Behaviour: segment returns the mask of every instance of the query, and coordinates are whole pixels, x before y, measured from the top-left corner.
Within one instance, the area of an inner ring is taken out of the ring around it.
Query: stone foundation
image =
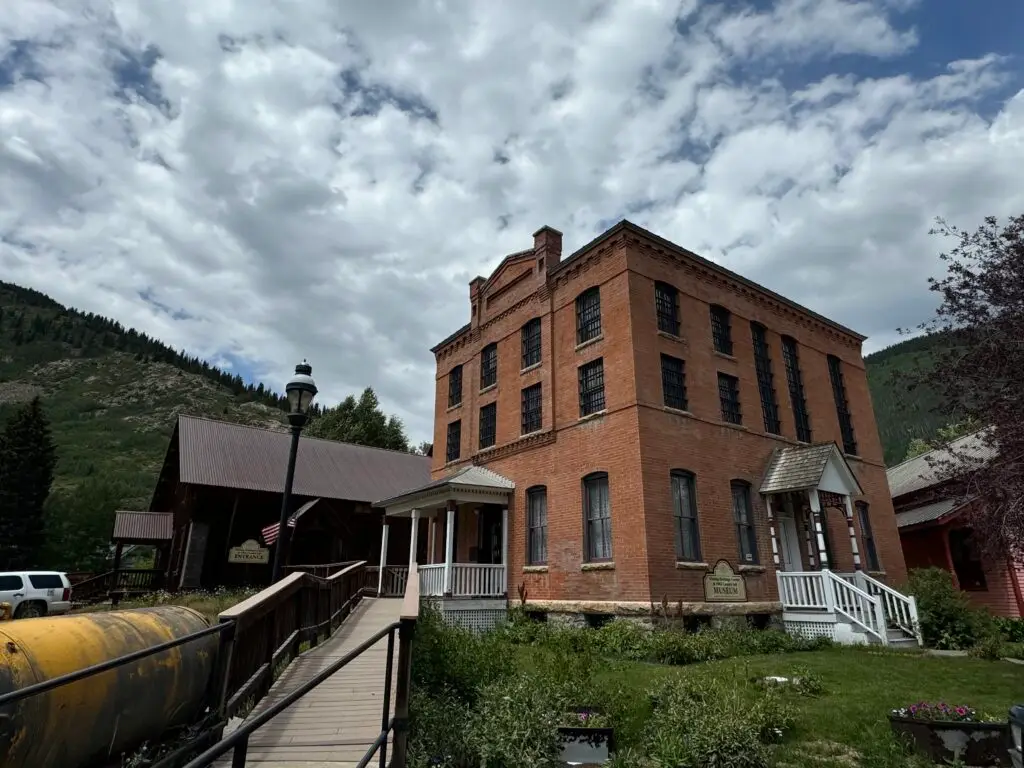
[[[545,613],[549,622],[569,626],[584,627],[595,621],[606,621],[606,617],[621,621],[628,621],[649,627],[678,625],[692,630],[708,623],[712,628],[743,628],[748,626],[747,616],[763,617],[769,627],[782,628],[782,604],[774,601],[731,603],[693,602],[677,602],[667,606],[667,616],[662,605],[637,602],[539,600],[528,600],[523,608],[528,612]]]

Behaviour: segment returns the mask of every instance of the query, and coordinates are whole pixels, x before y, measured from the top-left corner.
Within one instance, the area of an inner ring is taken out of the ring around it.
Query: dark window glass
[[[956,575],[961,589],[973,591],[987,591],[987,583],[984,569],[971,528],[962,528],[949,531],[949,539],[950,553]]]
[[[734,516],[739,543],[740,559],[744,564],[759,563],[756,535],[751,505],[749,484],[741,481],[733,481],[731,485]]]
[[[481,355],[481,390],[497,383],[498,354],[497,345],[493,343],[483,348]]]
[[[671,475],[676,553],[677,560],[684,562],[700,562],[701,555],[694,480],[693,474],[682,470],[672,470]]]
[[[610,560],[612,556],[611,527],[608,476],[604,473],[596,473],[583,478],[585,551],[588,562]]]
[[[541,322],[539,318],[534,318],[526,323],[523,327],[521,333],[522,360],[521,367],[524,369],[541,362]]]
[[[838,357],[829,354],[827,358],[830,378],[840,426],[844,453],[857,455],[857,447],[847,400],[841,362]]]
[[[37,589],[62,589],[64,585],[61,577],[57,574],[30,574],[28,578],[32,586]]]
[[[661,354],[661,367],[664,404],[669,407],[681,410],[686,410],[688,406],[685,379],[685,364],[683,360],[667,355]]]
[[[521,434],[528,434],[540,430],[542,426],[542,385],[539,383],[522,390],[521,405]]]
[[[797,439],[806,443],[812,442],[812,436],[799,363],[797,343],[793,338],[785,336],[781,339],[788,386],[794,417]]]
[[[20,576],[12,575],[7,575],[3,576],[0,576],[0,591],[14,591],[23,589],[23,581]]]
[[[603,358],[599,358],[578,368],[580,411],[581,417],[604,410],[605,406],[605,398],[603,368]]]
[[[718,373],[718,385],[722,419],[729,423],[742,424],[742,416],[740,404],[738,378],[724,373]]]
[[[448,423],[446,442],[446,462],[451,462],[460,458],[461,444],[461,420]]]
[[[462,400],[462,392],[463,370],[462,365],[457,365],[449,373],[448,407],[454,407],[461,404]]]
[[[601,333],[600,292],[598,287],[593,287],[580,294],[576,300],[577,345],[598,337]]]
[[[869,571],[880,571],[880,564],[869,516],[869,506],[864,502],[858,502],[855,504],[858,515],[864,547],[864,555],[866,562],[866,566]]]
[[[528,528],[527,561],[528,565],[542,565],[547,563],[547,509],[546,488],[542,486],[527,489],[527,524]]]
[[[680,328],[678,298],[678,290],[672,285],[661,282],[655,282],[655,300],[658,330],[675,336],[679,335]]]
[[[755,361],[755,366],[762,408],[764,428],[767,433],[780,434],[781,430],[770,354],[764,326],[757,323],[751,323],[751,330]]]
[[[730,312],[723,307],[716,305],[711,305],[710,310],[714,349],[722,354],[733,355],[733,343],[731,337],[731,319]]]
[[[496,403],[491,403],[480,408],[479,433],[479,446],[481,449],[490,447],[496,444]]]

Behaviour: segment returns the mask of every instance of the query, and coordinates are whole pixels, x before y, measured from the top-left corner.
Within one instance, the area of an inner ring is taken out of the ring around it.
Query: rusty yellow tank
[[[7,705],[0,710],[0,765],[4,768],[81,768],[134,749],[171,727],[186,724],[198,715],[204,704],[218,646],[217,634],[211,634],[180,646]],[[13,621],[0,624],[0,696],[7,693],[205,629],[210,625],[202,615],[186,607],[169,606],[141,609]]]

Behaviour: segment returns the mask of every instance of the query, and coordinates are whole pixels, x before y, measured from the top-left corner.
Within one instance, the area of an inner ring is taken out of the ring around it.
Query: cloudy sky
[[[417,440],[430,436],[434,369],[429,347],[468,320],[468,280],[491,270],[505,253],[531,246],[531,233],[545,223],[564,231],[567,254],[624,216],[868,335],[867,352],[895,341],[895,328],[924,320],[933,305],[924,280],[936,271],[940,242],[926,233],[935,216],[973,227],[985,216],[1024,212],[1024,65],[1020,45],[1024,6],[1019,0],[788,0],[753,2],[534,0],[15,0],[0,3],[0,278],[42,290],[61,302],[103,314],[280,388],[297,359],[308,356],[326,403],[371,384]]]

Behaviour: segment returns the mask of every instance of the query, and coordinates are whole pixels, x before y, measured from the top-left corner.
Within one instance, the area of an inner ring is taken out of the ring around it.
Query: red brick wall
[[[521,581],[537,599],[700,600],[703,594],[701,572],[676,568],[669,471],[678,467],[695,473],[703,560],[711,565],[721,557],[738,564],[737,537],[732,515],[730,481],[739,478],[751,483],[762,567],[747,574],[748,598],[773,598],[777,593],[764,507],[757,490],[773,448],[796,441],[780,345],[780,334],[790,334],[800,343],[800,357],[814,441],[842,440],[825,355],[840,356],[860,456],[848,459],[865,492],[882,569],[891,583],[903,582],[905,570],[858,340],[746,286],[659,251],[660,246],[623,231],[597,245],[598,255],[578,258],[551,277],[537,272],[515,284],[506,295],[535,279],[540,288],[494,315],[480,314],[480,325],[438,350],[433,476],[441,476],[472,460],[514,480],[517,487],[510,508],[510,594]],[[609,473],[614,567],[593,571],[582,564],[582,477],[596,470]],[[783,437],[764,434],[749,325],[753,319],[767,326]],[[523,569],[525,558],[525,492],[532,485],[548,486],[548,563],[546,569]],[[598,418],[579,419],[577,367],[597,357],[604,358],[606,413]],[[685,359],[689,413],[671,413],[662,406],[660,354],[664,352]],[[595,284],[601,288],[602,338],[577,349],[574,301],[579,293]],[[653,280],[669,281],[680,290],[681,332],[678,340],[657,333]],[[717,388],[717,371],[739,376],[743,427],[721,424]],[[544,387],[542,431],[524,439],[520,434],[520,389],[539,381]],[[531,317],[542,317],[542,366],[520,373],[520,328]],[[722,304],[732,312],[733,357],[713,352],[709,304]],[[838,510],[827,511],[837,570],[853,570],[846,520]],[[478,453],[478,408],[493,400],[498,403],[497,446]],[[498,386],[479,392],[479,353],[490,342],[499,343]],[[462,417],[462,454],[459,462],[445,467],[445,440],[448,421]],[[448,410],[448,370],[461,362],[464,371],[463,404]],[[480,291],[477,304],[486,305],[488,291],[510,280],[501,273]],[[535,259],[515,258],[503,271],[520,270]]]

